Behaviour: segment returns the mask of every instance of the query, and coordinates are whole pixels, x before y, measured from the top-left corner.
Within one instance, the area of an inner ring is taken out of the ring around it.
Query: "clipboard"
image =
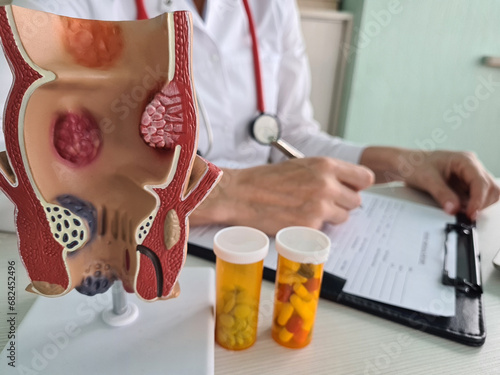
[[[454,317],[446,317],[431,315],[375,301],[343,292],[346,280],[327,272],[324,273],[321,291],[321,297],[407,326],[428,333],[463,344],[470,346],[478,347],[484,344],[486,336],[482,296],[482,289],[480,265],[480,254],[477,245],[477,235],[475,223],[470,221],[465,215],[459,213],[456,217],[456,223],[448,223],[444,229],[446,235],[454,231],[457,236],[457,244],[456,249],[450,249],[445,240],[443,247],[445,254],[443,265],[442,283],[455,286],[456,310]],[[215,254],[209,249],[188,243],[188,253],[195,256],[215,262]],[[446,264],[447,257],[451,251],[456,251],[457,266],[456,275],[450,277],[451,273]],[[276,273],[274,269],[264,267],[263,279],[274,282]]]

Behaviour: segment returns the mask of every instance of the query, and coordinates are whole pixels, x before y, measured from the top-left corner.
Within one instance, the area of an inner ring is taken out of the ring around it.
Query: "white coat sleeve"
[[[321,131],[319,124],[313,119],[313,111],[310,99],[310,69],[303,40],[298,11],[294,0],[283,0],[280,2],[282,43],[283,48],[279,72],[278,115],[282,124],[282,135],[283,139],[294,145],[307,156],[328,156],[344,160],[353,163],[358,163],[364,147],[349,143],[337,137],[331,136]],[[273,150],[271,156],[271,161],[280,161],[285,159],[279,151]]]

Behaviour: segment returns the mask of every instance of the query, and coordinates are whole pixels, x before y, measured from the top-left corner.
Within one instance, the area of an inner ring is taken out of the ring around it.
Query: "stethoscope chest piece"
[[[289,158],[303,158],[304,156],[301,152],[286,142],[281,137],[281,129],[279,121],[277,117],[266,113],[260,113],[250,125],[250,131],[252,138],[256,140],[260,144],[268,146],[273,146],[277,148]]]
[[[258,143],[268,146],[277,141],[280,137],[280,125],[277,117],[269,114],[262,113],[252,122],[250,127],[251,135]]]

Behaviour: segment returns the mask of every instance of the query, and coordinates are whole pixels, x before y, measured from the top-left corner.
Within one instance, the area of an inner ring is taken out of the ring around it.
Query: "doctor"
[[[253,18],[260,60],[261,80],[256,79],[250,32],[251,25],[242,0],[43,0],[14,0],[14,4],[67,16],[106,20],[134,20],[177,10],[190,10],[193,14],[194,34],[193,52],[194,80],[201,110],[206,114],[201,118],[199,150],[206,158],[224,169],[224,177],[214,192],[190,217],[191,225],[218,224],[254,226],[272,235],[285,226],[302,225],[320,228],[324,222],[339,223],[347,219],[350,211],[361,204],[359,192],[377,182],[400,180],[413,187],[429,192],[447,213],[453,214],[462,209],[474,220],[479,211],[499,199],[499,190],[492,178],[475,156],[469,153],[442,151],[429,152],[386,147],[360,147],[322,133],[314,120],[309,97],[310,82],[307,59],[301,33],[297,8],[294,0],[248,0]],[[303,159],[287,160],[279,151],[259,144],[250,137],[248,127],[263,108],[281,120],[282,137],[307,156]],[[122,98],[119,107],[125,112],[132,103],[128,98]],[[257,98],[259,83],[263,86],[261,104]],[[5,221],[5,209],[0,201],[0,216]],[[7,68],[2,66],[0,79],[5,80]]]

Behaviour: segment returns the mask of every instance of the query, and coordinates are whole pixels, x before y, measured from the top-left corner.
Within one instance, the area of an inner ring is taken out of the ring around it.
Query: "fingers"
[[[375,178],[374,173],[369,169],[363,166],[356,165],[336,159],[326,158],[318,158],[313,161],[313,168],[320,172],[323,178],[330,182],[324,185],[323,190],[323,194],[330,200],[337,203],[344,208],[350,210],[360,206],[361,202],[361,198],[358,192],[367,188],[373,185]]]
[[[354,190],[358,191],[363,190],[369,187],[373,184],[375,180],[375,176],[373,172],[369,169],[363,166],[353,164],[339,160],[332,160],[335,164],[335,172],[337,179],[345,185],[350,187]]]
[[[490,175],[485,169],[475,155],[470,153],[459,153],[453,160],[451,167],[451,171],[466,187],[468,194],[467,198],[461,201],[464,203],[466,215],[472,220],[476,220],[478,212],[484,208],[498,201],[500,193],[499,189]]]
[[[428,174],[428,179],[424,181],[424,186],[421,188],[428,191],[443,209],[445,212],[451,215],[454,215],[461,210],[461,201],[463,200],[456,190],[452,189],[447,181],[435,170],[431,170]]]
[[[451,215],[456,214],[461,208],[461,199],[455,190],[451,188],[454,183],[450,181],[446,181],[440,171],[434,168],[426,168],[424,172],[419,173],[415,178],[406,183],[410,186],[428,192],[443,209],[446,212]]]
[[[339,183],[336,193],[334,195],[335,203],[340,207],[346,210],[351,210],[356,208],[361,205],[361,197],[358,192],[353,190],[349,187]]]
[[[296,218],[299,220],[297,221],[290,217],[288,219],[293,221],[293,224],[288,223],[287,226],[293,226],[295,225],[311,227],[317,229],[321,229],[325,223],[335,224],[339,224],[347,221],[349,217],[350,209],[347,209],[341,206],[332,199],[328,201],[323,199],[311,202],[307,205],[302,206],[299,210],[302,214]]]
[[[461,152],[435,151],[437,152],[428,153],[426,162],[416,171],[412,177],[405,179],[408,185],[429,192],[448,214],[455,214],[462,209],[470,219],[475,220],[479,211],[495,202],[499,199],[499,189],[492,177],[482,165],[475,155],[471,153]]]
[[[225,171],[225,176],[219,185],[216,197],[208,200],[193,213],[190,218],[191,224],[197,225],[213,223],[215,216],[225,225],[246,225],[260,229],[269,234],[274,234],[278,230],[287,226],[301,225],[319,228],[326,222],[336,224],[348,220],[350,210],[359,207],[361,200],[359,191],[373,185],[374,175],[370,170],[364,167],[325,157],[316,158],[293,159],[280,163],[238,170]]]
[[[322,159],[318,163],[326,163],[319,168],[327,182],[322,188],[317,190],[317,197],[324,208],[322,214],[324,221],[334,224],[342,223],[348,219],[349,215],[349,211],[361,206],[361,198],[359,191],[364,189],[372,185],[374,181],[374,175],[372,171],[367,168],[338,160],[332,159]]]
[[[331,209],[330,214],[326,219],[325,217],[325,221],[331,224],[340,224],[347,221],[349,218],[349,213],[350,209],[346,209],[338,205],[332,205]]]
[[[479,211],[488,206],[498,201],[499,197],[499,189],[497,185],[490,179],[485,178],[472,181],[470,188],[470,194],[469,201],[466,208],[466,212],[467,216],[473,220],[476,220]]]

